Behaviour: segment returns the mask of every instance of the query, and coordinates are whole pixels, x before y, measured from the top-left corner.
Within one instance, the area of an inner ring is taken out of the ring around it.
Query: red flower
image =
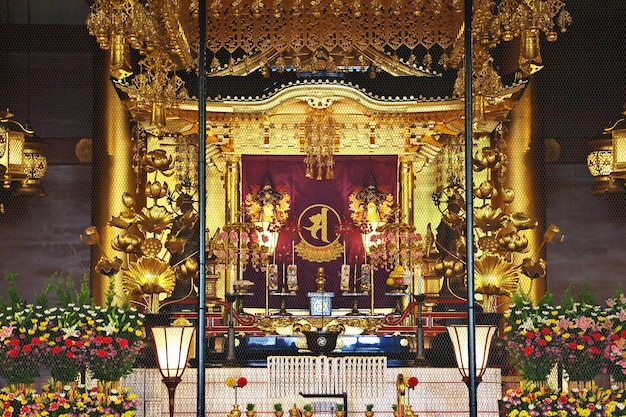
[[[102,349],[98,349],[96,355],[101,358],[107,357],[105,356],[107,355],[106,352]]]
[[[33,337],[31,340],[31,344],[35,345],[39,345],[40,344],[40,340],[39,337]]]
[[[29,412],[29,408],[28,405],[23,405],[20,409],[20,413],[23,415],[25,415]]]
[[[10,343],[11,343],[12,346],[19,346],[20,344],[20,340],[18,339],[12,339]]]
[[[75,354],[73,352],[69,351],[66,353],[66,357],[69,359],[73,359],[75,356]]]
[[[129,344],[127,339],[123,338],[118,338],[117,340],[120,347],[127,347],[128,345]]]
[[[597,355],[601,352],[600,351],[597,347],[593,346],[589,348],[589,352],[593,355]]]
[[[535,334],[534,336],[534,332],[527,331],[525,334],[526,337],[529,338],[534,338]]]
[[[592,335],[594,340],[597,341],[601,341],[603,338],[602,334],[598,333],[593,333],[593,335]]]
[[[247,384],[247,379],[245,377],[241,377],[237,379],[237,386],[241,388],[245,387]]]
[[[54,346],[52,350],[52,353],[55,354],[55,355],[60,353],[62,349],[58,346]]]
[[[53,411],[58,410],[58,404],[57,402],[53,402],[51,403],[49,408]]]
[[[28,353],[32,351],[32,345],[28,344],[24,346],[22,350],[24,351],[22,352]]]
[[[537,342],[538,345],[541,346],[545,346],[547,345],[547,341],[544,339],[539,339]]]
[[[103,342],[107,344],[109,344],[113,342],[113,338],[110,336],[105,336],[107,337],[103,337]]]
[[[413,376],[408,379],[408,383],[409,387],[413,388],[414,387],[419,383],[418,378]]]
[[[567,344],[567,345],[569,349],[576,350],[577,348],[577,344],[575,342],[571,342]]]
[[[75,343],[70,339],[68,338],[64,340],[64,342],[65,346],[70,347]]]
[[[527,356],[531,355],[534,351],[534,348],[530,346],[525,346],[523,350],[524,354]]]
[[[541,333],[545,335],[549,334],[551,333],[551,329],[546,327],[545,327],[541,329]]]

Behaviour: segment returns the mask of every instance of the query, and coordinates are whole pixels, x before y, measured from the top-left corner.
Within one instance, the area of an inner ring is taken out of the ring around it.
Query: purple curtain
[[[304,156],[253,156],[243,155],[242,160],[242,195],[244,199],[255,185],[259,186],[268,175],[275,187],[284,187],[291,198],[289,222],[296,222],[304,212],[302,219],[306,219],[312,206],[327,207],[328,215],[325,239],[320,240],[322,232],[313,228],[307,229],[300,227],[301,235],[294,235],[284,231],[280,234],[276,250],[277,254],[276,262],[279,266],[281,277],[283,265],[291,263],[292,243],[297,246],[303,238],[314,245],[316,241],[332,241],[337,238],[336,227],[340,221],[350,221],[350,214],[348,197],[355,187],[363,186],[375,179],[377,186],[385,186],[397,203],[397,156],[336,156],[334,170],[335,178],[331,180],[316,180],[305,177]],[[303,259],[296,251],[294,262],[298,268],[298,280],[299,290],[297,296],[287,299],[287,308],[307,308],[309,304],[307,293],[316,291],[315,277],[318,267],[324,267],[327,281],[325,287],[326,291],[335,293],[333,307],[351,307],[353,300],[342,296],[339,290],[340,280],[340,268],[344,261],[343,253],[333,260],[319,263]],[[265,307],[265,273],[256,272],[247,267],[244,277],[255,283],[253,290],[255,296],[246,301],[246,305],[252,307]],[[364,251],[360,234],[355,232],[348,235],[346,242],[346,260],[353,270],[362,264]],[[392,307],[396,302],[385,295],[385,282],[388,272],[378,270],[375,274],[376,307]],[[270,297],[270,309],[279,308],[279,300],[275,297]],[[364,309],[370,305],[369,298],[363,296],[359,306]],[[341,236],[338,241],[344,247]]]

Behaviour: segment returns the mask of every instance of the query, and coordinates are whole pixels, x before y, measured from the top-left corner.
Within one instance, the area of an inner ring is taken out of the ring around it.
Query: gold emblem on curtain
[[[343,247],[339,242],[339,236],[336,231],[336,226],[340,223],[341,219],[337,211],[333,208],[325,204],[313,204],[303,210],[298,219],[299,233],[302,240],[294,247],[300,257],[311,262],[316,262],[320,263],[334,260],[340,257],[343,252]]]

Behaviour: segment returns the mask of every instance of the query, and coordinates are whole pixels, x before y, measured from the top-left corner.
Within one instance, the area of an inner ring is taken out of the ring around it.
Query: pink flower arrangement
[[[605,321],[599,306],[595,306],[575,304],[572,309],[565,312],[557,323],[556,332],[562,347],[562,364],[572,381],[590,381],[602,371],[603,365],[604,351],[607,344],[606,336],[607,332]]]
[[[607,372],[612,376],[615,381],[622,382],[626,382],[626,295],[619,293],[617,297],[606,300],[606,306],[607,326],[611,331],[609,336],[607,345],[604,351],[604,356],[607,363]]]
[[[35,378],[39,375],[39,368],[44,354],[47,341],[47,321],[40,306],[27,305],[20,309],[15,309],[7,306],[0,314],[0,323],[2,323],[2,331],[0,335],[0,370],[9,384],[24,383],[28,384],[33,383]]]
[[[562,357],[562,349],[554,328],[558,311],[548,303],[542,303],[534,307],[530,301],[518,299],[514,308],[504,314],[506,320],[504,331],[507,342],[507,349],[513,361],[527,381],[545,381],[549,373],[554,366]]]

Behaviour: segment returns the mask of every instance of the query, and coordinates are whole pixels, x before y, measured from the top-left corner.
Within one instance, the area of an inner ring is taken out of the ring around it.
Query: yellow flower
[[[227,386],[233,388],[235,387],[237,383],[235,378],[231,376],[232,377],[227,377],[226,381],[225,382]]]
[[[547,335],[543,338],[548,342],[552,341],[552,337],[549,335]]]
[[[510,326],[506,326],[504,329],[505,334],[507,332],[513,331],[512,330],[512,326],[508,325]]]
[[[567,339],[571,337],[570,333],[566,333],[568,332],[562,334],[562,338]]]
[[[577,350],[581,351],[584,350],[585,346],[584,348],[584,345],[580,345],[580,344],[576,346]]]

